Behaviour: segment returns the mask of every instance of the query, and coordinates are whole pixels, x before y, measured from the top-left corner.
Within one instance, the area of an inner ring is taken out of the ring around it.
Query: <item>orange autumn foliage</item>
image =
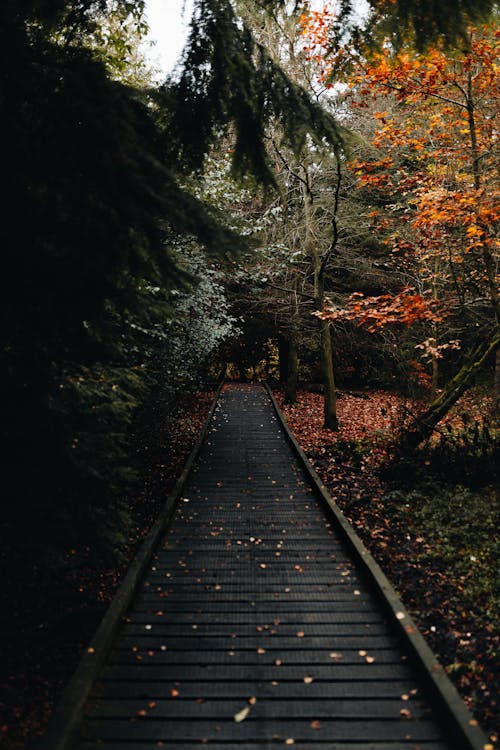
[[[335,308],[331,303],[327,304],[323,313],[315,313],[328,320],[346,320],[351,321],[371,332],[378,331],[389,325],[400,324],[409,326],[418,321],[429,320],[436,322],[443,320],[445,314],[443,310],[440,310],[436,301],[425,297],[410,288],[405,288],[397,294],[387,294],[367,297],[359,292],[351,294],[343,308]]]
[[[461,309],[482,299],[489,300],[490,313],[483,315],[483,324],[498,314],[498,282],[494,271],[499,247],[497,230],[500,218],[500,193],[497,168],[498,146],[498,113],[500,97],[500,32],[492,26],[470,29],[468,43],[463,50],[446,51],[436,46],[423,53],[407,48],[395,54],[388,44],[378,51],[356,49],[348,44],[341,50],[331,51],[327,25],[333,23],[333,15],[329,9],[324,14],[309,12],[301,20],[305,42],[305,54],[318,66],[318,81],[331,85],[331,76],[349,62],[348,90],[344,97],[352,110],[374,110],[370,157],[351,160],[351,166],[362,187],[383,195],[382,207],[371,212],[372,228],[383,236],[388,252],[396,253],[402,267],[411,269],[411,275],[418,278],[419,292],[443,298]],[[361,319],[365,320],[366,310],[363,305],[357,309]],[[353,316],[355,308],[349,301],[346,315]],[[382,306],[388,301],[378,298]]]

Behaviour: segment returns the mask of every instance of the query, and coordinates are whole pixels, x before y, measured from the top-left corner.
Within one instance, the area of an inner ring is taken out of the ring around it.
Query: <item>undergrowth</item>
[[[392,489],[382,499],[386,512],[396,524],[404,523],[408,534],[419,540],[424,540],[419,547],[418,563],[443,572],[459,594],[464,611],[471,612],[492,624],[500,625],[500,591],[498,573],[498,561],[500,554],[500,531],[498,525],[499,509],[498,496],[493,487],[489,487],[480,492],[474,492],[460,485],[447,485],[430,479],[411,489]],[[499,655],[497,643],[496,655]]]
[[[467,487],[473,490],[498,483],[498,469],[500,458],[499,430],[488,420],[468,420],[465,415],[461,415],[462,424],[445,423],[440,429],[438,437],[431,440],[417,450],[407,454],[401,454],[396,446],[391,458],[382,471],[382,478],[396,481],[406,487],[411,487],[426,479],[430,475],[439,481]]]

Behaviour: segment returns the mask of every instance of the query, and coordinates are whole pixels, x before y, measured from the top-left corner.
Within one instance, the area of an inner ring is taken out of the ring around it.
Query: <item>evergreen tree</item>
[[[413,42],[418,50],[422,50],[431,44],[440,41],[450,48],[467,42],[467,28],[472,24],[484,22],[498,9],[498,3],[494,0],[441,0],[437,2],[433,0],[391,0],[368,0],[369,11],[367,17],[360,23],[356,3],[351,0],[341,0],[340,7],[332,32],[332,47],[345,41],[348,28],[354,41],[362,39],[376,45],[384,38],[389,38],[396,49],[406,42]]]
[[[92,540],[108,550],[116,546],[124,522],[119,496],[120,481],[127,475],[126,428],[142,390],[139,375],[130,367],[144,360],[130,357],[133,329],[166,319],[169,289],[183,279],[165,241],[166,231],[194,234],[213,250],[232,249],[237,241],[193,196],[180,186],[165,156],[165,140],[144,94],[111,79],[98,54],[85,44],[95,10],[105,11],[105,3],[15,3],[3,4],[0,11],[2,133],[4,146],[3,175],[6,187],[1,231],[3,252],[1,368],[4,375],[2,441],[8,491],[3,519],[4,530],[11,542],[18,533],[24,544],[49,553]],[[166,292],[155,297],[146,292],[154,284]]]

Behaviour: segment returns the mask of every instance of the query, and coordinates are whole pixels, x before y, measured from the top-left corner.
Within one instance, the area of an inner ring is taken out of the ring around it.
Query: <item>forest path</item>
[[[286,744],[305,750],[320,748],[331,750],[443,750],[448,747],[440,724],[432,715],[422,684],[385,616],[383,608],[327,514],[322,500],[293,452],[265,390],[259,385],[229,385],[224,388],[201,452],[167,532],[127,616],[88,703],[80,750],[150,750],[162,746],[190,750],[208,745],[212,750],[260,750]]]

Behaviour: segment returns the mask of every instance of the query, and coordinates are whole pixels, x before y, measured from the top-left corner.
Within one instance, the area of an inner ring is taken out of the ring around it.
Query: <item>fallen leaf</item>
[[[246,706],[233,716],[234,722],[239,723],[245,720],[248,716],[251,710],[249,706]]]

